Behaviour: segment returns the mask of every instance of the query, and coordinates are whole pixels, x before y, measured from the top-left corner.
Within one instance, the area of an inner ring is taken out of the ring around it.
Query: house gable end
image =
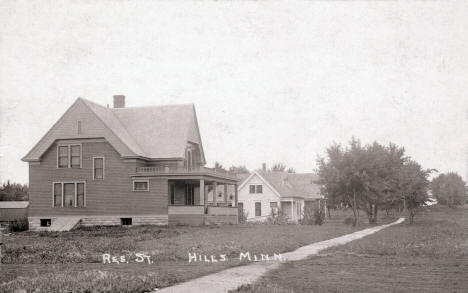
[[[261,183],[265,186],[263,192],[264,193],[270,192],[280,198],[281,196],[275,188],[268,183],[261,175],[256,172],[253,172],[242,184],[239,188],[239,190],[241,190],[245,188],[248,189],[251,184],[257,184]]]
[[[63,139],[75,139],[98,138],[104,138],[114,147],[121,156],[133,156],[135,155],[109,128],[86,104],[80,97],[74,103],[60,118],[31,150],[22,160],[31,162],[36,161],[40,161],[42,156],[53,144],[56,140]]]

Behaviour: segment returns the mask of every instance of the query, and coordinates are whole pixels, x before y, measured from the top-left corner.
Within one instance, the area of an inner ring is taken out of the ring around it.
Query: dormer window
[[[59,145],[57,149],[57,167],[60,168],[81,168],[81,145],[79,144],[75,144],[71,145]]]

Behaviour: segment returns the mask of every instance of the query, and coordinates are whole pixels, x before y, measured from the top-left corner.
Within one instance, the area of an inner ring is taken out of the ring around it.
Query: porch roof
[[[166,178],[170,180],[203,180],[220,183],[227,184],[236,184],[240,181],[236,176],[226,171],[215,169],[202,167],[191,170],[187,170],[186,168],[175,168],[149,167],[140,167],[136,169],[136,173],[131,177],[138,177],[136,178],[146,177],[144,178],[161,177]]]

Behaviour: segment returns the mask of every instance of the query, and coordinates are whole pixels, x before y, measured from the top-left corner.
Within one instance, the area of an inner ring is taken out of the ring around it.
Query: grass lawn
[[[342,246],[332,248],[308,259],[283,265],[277,270],[271,272],[255,284],[239,288],[236,292],[266,292],[270,293],[297,292],[467,292],[468,288],[468,206],[453,210],[446,207],[435,206],[426,208],[423,213],[416,216],[414,225],[410,225],[406,223],[390,227],[367,237]]]
[[[239,263],[238,258],[240,252],[255,254],[270,254],[290,251],[307,244],[332,238],[364,228],[364,226],[354,227],[343,225],[341,221],[331,221],[321,226],[249,224],[218,226],[190,227],[186,226],[170,227],[143,226],[130,228],[118,227],[106,227],[87,229],[79,229],[71,232],[51,233],[43,232],[39,233],[29,232],[15,233],[4,237],[5,244],[0,279],[0,292],[12,292],[17,289],[25,289],[28,293],[41,287],[41,292],[141,292],[163,287],[245,263]],[[208,256],[226,254],[229,261],[215,263],[197,262],[188,263],[188,252],[194,252]],[[102,256],[105,252],[117,257],[125,256],[129,263],[111,264],[102,264]],[[151,257],[152,264],[135,262],[135,253],[143,253]]]

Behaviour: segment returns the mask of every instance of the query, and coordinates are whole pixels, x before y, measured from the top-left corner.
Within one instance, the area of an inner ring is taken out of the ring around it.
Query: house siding
[[[149,192],[133,192],[133,181],[131,176],[135,173],[136,167],[142,164],[137,161],[124,162],[114,148],[104,140],[100,141],[82,139],[78,141],[82,146],[82,169],[57,168],[57,142],[53,143],[43,156],[39,164],[30,164],[29,168],[30,186],[30,195],[29,217],[69,216],[118,215],[122,216],[141,215],[167,215],[168,193],[168,184],[167,179],[149,179]],[[72,208],[52,207],[52,183],[65,181],[86,181],[86,207]],[[93,156],[105,156],[105,173],[104,180],[93,180]],[[65,139],[58,143],[68,143]]]
[[[247,215],[247,219],[253,219],[257,218],[264,219],[271,215],[271,211],[270,202],[277,202],[279,208],[280,204],[280,200],[277,194],[263,182],[264,181],[255,174],[253,177],[249,179],[243,187],[239,189],[238,198],[239,203],[243,203],[244,212],[248,213]],[[262,185],[262,194],[253,193],[255,194],[249,194],[249,187],[251,184]],[[255,203],[260,201],[261,205],[261,217],[255,217]]]

